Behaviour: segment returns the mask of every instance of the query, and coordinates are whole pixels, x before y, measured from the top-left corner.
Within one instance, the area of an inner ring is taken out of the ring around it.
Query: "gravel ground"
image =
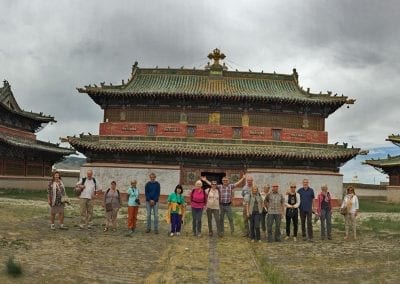
[[[208,237],[205,218],[203,218],[203,235],[200,239],[191,235],[191,224],[185,224],[182,235],[178,237],[168,237],[168,226],[162,218],[164,210],[160,210],[160,234],[145,233],[145,209],[140,207],[137,233],[129,236],[125,227],[126,208],[122,208],[118,221],[120,226],[117,232],[104,233],[102,229],[104,210],[98,205],[95,209],[95,227],[91,230],[80,230],[77,225],[78,219],[78,209],[77,200],[73,200],[72,206],[67,207],[65,223],[69,226],[69,230],[57,230],[53,231],[49,230],[48,206],[45,202],[0,198],[0,264],[0,283],[128,283],[322,283],[398,283],[400,276],[400,235],[395,232],[376,233],[362,228],[357,241],[343,241],[342,224],[334,224],[333,241],[319,241],[318,223],[314,227],[315,242],[311,243],[302,241],[295,242],[291,240],[267,244],[264,237],[262,243],[252,243],[246,238],[242,238],[238,223],[234,234],[222,238]],[[6,274],[5,263],[11,255],[22,265],[24,275],[18,278],[12,278]],[[400,220],[400,214],[366,213],[360,215],[360,221],[372,217]],[[283,234],[284,223],[281,227]]]

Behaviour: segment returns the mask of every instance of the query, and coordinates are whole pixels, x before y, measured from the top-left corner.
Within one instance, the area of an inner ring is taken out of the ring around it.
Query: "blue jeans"
[[[153,211],[154,217],[154,230],[157,231],[158,229],[158,202],[157,204],[156,202],[154,206],[150,206],[150,202],[146,200],[147,221],[147,229],[150,230],[151,228],[151,211]]]
[[[261,214],[257,212],[253,212],[250,216],[250,238],[253,240],[260,240],[260,223],[262,214]]]
[[[181,215],[177,213],[171,213],[171,233],[176,233],[181,231],[182,215]]]
[[[202,218],[202,214],[203,208],[192,208],[192,218],[193,224],[192,222],[193,235],[196,236],[200,234],[201,234]]]
[[[321,223],[321,238],[326,238],[324,237],[331,238],[331,230],[332,226],[331,221],[331,213],[329,209],[321,209],[320,217]],[[325,228],[326,226],[326,230],[325,232]],[[326,232],[326,237],[325,235]]]

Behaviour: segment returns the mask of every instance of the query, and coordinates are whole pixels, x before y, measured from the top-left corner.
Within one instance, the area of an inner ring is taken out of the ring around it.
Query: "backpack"
[[[79,197],[83,190],[80,188],[78,187],[80,186],[76,186],[75,188],[75,192],[76,196],[78,196]],[[84,185],[86,181],[87,178],[85,176],[83,179],[82,177],[82,182],[78,185]],[[94,183],[95,189],[95,194],[97,189],[96,179],[94,178],[92,178]]]
[[[203,195],[204,201],[203,199],[205,205],[207,202],[207,195],[204,189],[203,191]],[[192,189],[191,194],[191,202],[193,199],[193,197],[195,189]]]

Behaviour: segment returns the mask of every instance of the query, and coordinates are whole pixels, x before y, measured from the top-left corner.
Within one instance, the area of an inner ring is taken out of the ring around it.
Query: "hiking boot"
[[[146,231],[146,233],[150,233],[151,229],[146,229],[145,233]]]
[[[289,236],[286,236],[284,240],[288,240],[289,238]]]
[[[50,228],[51,230],[55,230],[56,229],[55,224],[51,224]]]

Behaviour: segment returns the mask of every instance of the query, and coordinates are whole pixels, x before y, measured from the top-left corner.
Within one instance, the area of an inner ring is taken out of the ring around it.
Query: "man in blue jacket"
[[[151,230],[151,213],[153,210],[154,218],[154,233],[158,235],[158,203],[160,195],[160,184],[159,182],[154,179],[156,179],[156,175],[154,173],[150,173],[149,177],[150,181],[147,182],[145,186],[146,207],[147,215],[147,226],[146,233],[149,233]]]
[[[304,178],[303,183],[303,187],[298,189],[297,193],[299,193],[300,197],[300,216],[303,240],[307,240],[311,242],[313,241],[312,215],[313,209],[313,201],[315,197],[313,189],[309,187],[309,180]],[[307,226],[307,235],[306,232],[306,224]]]

